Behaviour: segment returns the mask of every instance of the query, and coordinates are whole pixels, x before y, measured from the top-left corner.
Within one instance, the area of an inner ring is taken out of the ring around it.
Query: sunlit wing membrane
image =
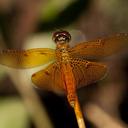
[[[75,79],[77,87],[78,88],[82,87],[95,82],[103,78],[107,71],[107,67],[103,64],[98,63],[94,62],[85,61],[85,60],[72,59],[71,61],[71,65],[72,69]],[[32,75],[32,81],[37,87],[46,90],[56,91],[54,92],[58,91],[56,90],[63,91],[65,90],[65,85],[63,80],[62,79],[60,70],[58,66],[54,63],[52,64],[50,64],[47,68],[36,73]]]
[[[40,71],[32,75],[32,81],[37,87],[42,89],[56,92],[59,91],[64,91],[64,84],[62,79],[60,70],[58,66],[54,63],[50,64],[47,68]]]
[[[55,56],[55,51],[53,49],[43,48],[35,48],[37,49],[23,50],[4,50],[0,51],[0,64],[2,64],[10,67],[19,68],[30,68],[42,65],[43,64],[45,64],[49,62],[50,61],[54,60]]]
[[[122,34],[124,33],[120,34],[110,37],[102,39],[91,41],[80,43],[69,50],[70,55],[72,56],[83,57],[88,57],[86,58],[91,57],[92,59],[92,57],[96,58],[99,57],[103,57],[111,55],[114,53],[121,51],[124,48],[128,46],[128,34]]]
[[[72,59],[71,64],[72,69],[75,79],[77,87],[77,88],[91,84],[97,81],[102,79],[105,75],[107,71],[107,69],[106,65],[100,63],[87,61],[85,60],[76,59]]]

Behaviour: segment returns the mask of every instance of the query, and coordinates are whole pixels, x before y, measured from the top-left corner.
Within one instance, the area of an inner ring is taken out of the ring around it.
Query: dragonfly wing
[[[64,91],[64,84],[62,79],[61,78],[61,73],[59,67],[58,68],[57,64],[53,63],[51,64],[50,64],[47,68],[40,71],[32,75],[32,82],[39,88],[46,90],[54,91],[55,92],[60,91]]]
[[[0,64],[2,64],[10,67],[19,68],[30,68],[42,65],[43,64],[45,64],[49,62],[50,61],[54,60],[55,56],[55,51],[53,49],[43,48],[35,48],[37,49],[23,50],[4,50],[0,51]]]
[[[115,53],[121,50],[127,46],[128,46],[128,34],[122,34],[124,33],[120,34],[106,38],[92,41],[80,43],[74,47],[69,50],[69,54],[70,52],[71,56],[84,57],[90,58],[90,57],[92,58],[103,57],[111,55],[114,53]]]
[[[77,87],[77,88],[88,85],[97,81],[103,78],[105,75],[107,71],[107,69],[106,65],[100,63],[94,62],[92,62],[84,60],[73,59],[71,63],[72,70],[74,75]]]
[[[72,70],[75,78],[76,84],[78,88],[95,82],[101,79],[105,74],[107,70],[107,67],[104,65],[99,63],[86,61],[84,60],[72,59],[70,63],[71,63]],[[39,88],[46,90],[55,91],[53,92],[64,91],[65,89],[65,84],[62,77],[60,68],[59,67],[56,63],[51,63],[47,68],[40,71],[32,75],[32,82]]]

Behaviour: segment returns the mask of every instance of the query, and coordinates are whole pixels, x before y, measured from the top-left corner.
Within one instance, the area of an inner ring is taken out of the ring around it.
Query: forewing
[[[126,47],[128,46],[128,34],[122,34],[124,33],[120,34],[106,38],[92,41],[80,43],[74,47],[69,50],[70,55],[74,57],[74,56],[81,57],[92,58],[103,57],[111,55],[120,51]]]
[[[91,84],[97,81],[102,79],[105,75],[107,71],[107,69],[106,65],[100,63],[87,61],[85,60],[76,59],[72,59],[71,65],[72,69],[75,79],[77,87],[77,88]]]
[[[19,68],[30,68],[42,65],[43,64],[45,64],[49,62],[50,61],[54,60],[55,56],[55,51],[53,49],[43,48],[35,48],[37,49],[23,50],[4,50],[0,51],[0,64],[2,64],[10,67]]]
[[[46,90],[54,91],[55,92],[60,91],[64,91],[64,84],[62,79],[60,70],[58,66],[54,63],[53,63],[51,64],[50,64],[47,68],[40,71],[32,75],[32,82],[39,88]]]

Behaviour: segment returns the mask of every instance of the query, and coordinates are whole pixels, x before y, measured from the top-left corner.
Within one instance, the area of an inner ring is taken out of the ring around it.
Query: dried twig
[[[86,128],[86,124],[85,126],[83,115],[80,107],[78,98],[77,98],[75,103],[74,110],[76,117],[78,125],[79,128]]]

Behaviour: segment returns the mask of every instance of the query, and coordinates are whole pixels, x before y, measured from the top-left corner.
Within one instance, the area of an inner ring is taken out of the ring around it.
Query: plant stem
[[[86,127],[83,116],[82,112],[80,107],[78,98],[76,98],[76,100],[75,104],[73,108],[75,113],[78,125],[79,128],[86,128]]]

